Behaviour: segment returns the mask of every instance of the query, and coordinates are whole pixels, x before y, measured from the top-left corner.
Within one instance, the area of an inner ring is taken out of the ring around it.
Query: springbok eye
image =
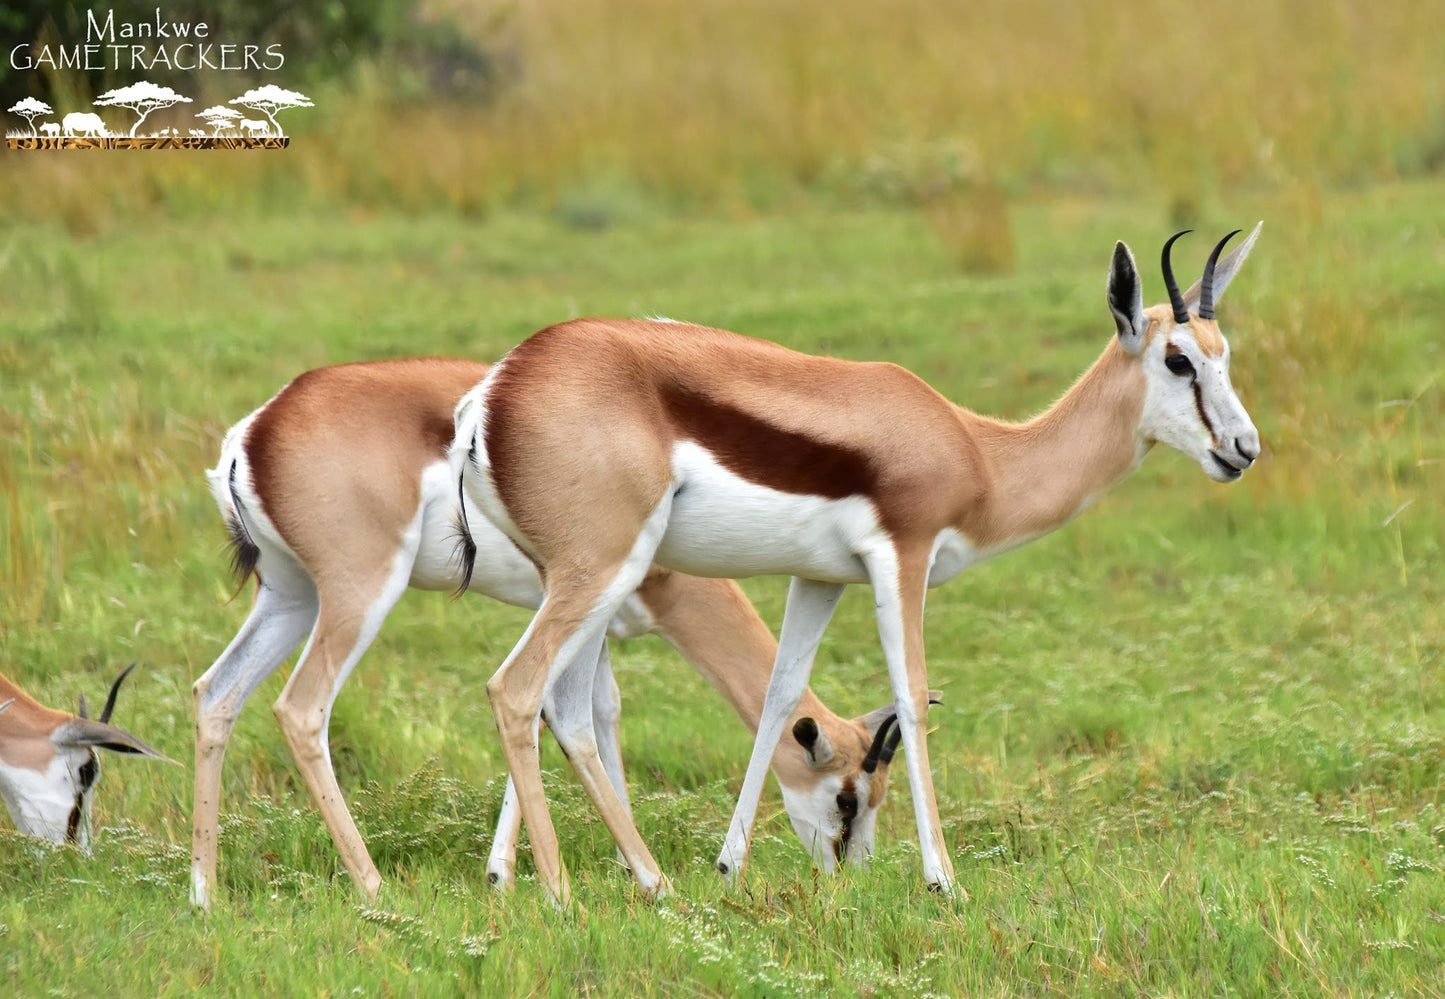
[[[1177,376],[1191,376],[1196,371],[1187,356],[1180,354],[1166,355],[1165,364],[1169,371]]]

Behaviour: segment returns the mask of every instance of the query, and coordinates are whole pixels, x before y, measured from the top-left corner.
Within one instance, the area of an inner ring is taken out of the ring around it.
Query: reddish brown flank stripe
[[[837,499],[874,493],[879,479],[865,455],[858,450],[779,427],[729,404],[702,395],[676,384],[659,385],[657,398],[676,438],[695,441],[735,474],[751,482],[788,493]],[[515,512],[520,497],[512,495],[515,476],[512,460],[517,451],[516,403],[530,355],[545,355],[556,332],[572,324],[561,324],[542,330],[518,346],[500,364],[488,387],[485,444],[492,467],[492,476],[503,504]]]
[[[878,479],[866,456],[853,448],[817,440],[793,431],[780,428],[729,405],[698,395],[679,385],[664,386],[660,394],[664,409],[678,436],[697,442],[732,472],[749,481],[784,492],[840,499],[855,495],[873,495]]]

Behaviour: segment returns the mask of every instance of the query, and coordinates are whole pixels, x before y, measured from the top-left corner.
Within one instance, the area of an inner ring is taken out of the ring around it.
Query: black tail
[[[227,517],[227,527],[229,535],[231,569],[237,580],[237,592],[253,574],[257,574],[260,551],[248,531],[241,516],[241,506],[235,485],[237,462],[233,460],[228,477],[228,484],[233,506],[233,513]]]
[[[459,477],[458,492],[459,503],[457,517],[454,529],[455,545],[453,557],[459,564],[462,576],[454,595],[459,598],[468,591],[472,579],[477,551],[476,544],[470,532],[465,506],[464,475]]]

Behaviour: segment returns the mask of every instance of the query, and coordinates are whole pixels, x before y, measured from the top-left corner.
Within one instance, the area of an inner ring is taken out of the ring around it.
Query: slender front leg
[[[923,642],[923,608],[928,568],[928,547],[901,552],[889,547],[864,558],[874,590],[879,632],[890,675],[918,828],[925,880],[931,888],[953,895],[954,872],[941,830],[936,797],[927,753],[925,721],[929,697]]]
[[[824,632],[846,584],[821,582],[794,577],[789,591],[777,654],[744,782],[717,865],[720,872],[730,881],[740,875],[747,861],[750,837],[761,794],[776,746],[787,720],[796,709],[808,684],[814,657]]]
[[[515,782],[509,774],[506,784],[504,796],[486,869],[489,882],[500,891],[508,891],[514,885],[517,849],[519,840],[522,818]]]

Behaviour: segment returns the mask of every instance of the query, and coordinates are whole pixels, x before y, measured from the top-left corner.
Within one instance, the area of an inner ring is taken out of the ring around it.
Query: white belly
[[[456,519],[458,484],[452,477],[447,462],[439,461],[424,470],[421,483],[423,514],[421,539],[409,582],[413,587],[430,590],[448,590],[456,588],[461,580],[457,543]],[[510,604],[535,609],[540,603],[542,593],[538,573],[529,559],[468,500],[466,506],[468,524],[477,552],[470,589]]]
[[[852,497],[839,500],[783,492],[742,479],[716,461],[709,452],[691,441],[677,443],[673,457],[675,492],[667,529],[654,559],[657,563],[692,575],[738,578],[760,575],[799,575],[816,580],[840,582],[867,582],[867,575],[859,554],[876,546],[884,538],[873,504],[864,497]]]
[[[461,564],[458,557],[456,512],[458,495],[457,484],[446,462],[440,462],[425,469],[421,485],[423,514],[420,539],[409,582],[412,587],[427,590],[453,591],[461,582]],[[540,605],[543,593],[539,576],[533,563],[525,557],[512,541],[467,499],[467,525],[477,549],[469,590],[512,605],[536,610]],[[656,624],[649,609],[635,593],[627,599],[609,624],[609,635],[623,639],[651,632]]]

